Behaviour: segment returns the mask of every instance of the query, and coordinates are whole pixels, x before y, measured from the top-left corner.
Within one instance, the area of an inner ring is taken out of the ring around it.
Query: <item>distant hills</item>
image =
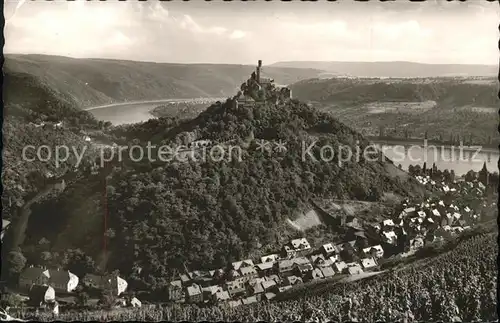
[[[220,97],[233,95],[240,85],[255,68],[249,65],[193,64],[177,64],[101,59],[79,59],[60,56],[38,55],[16,55],[5,56],[4,73],[7,77],[6,90],[9,91],[9,76],[22,77],[28,76],[34,81],[63,94],[65,98],[80,108],[129,101],[149,100],[175,98]],[[264,75],[275,79],[276,83],[283,84],[290,84],[305,79],[316,77],[323,72],[312,69],[301,69],[281,67],[264,67]]]
[[[498,66],[490,65],[472,65],[450,64],[426,64],[402,61],[382,62],[359,62],[317,61],[290,61],[286,62],[278,62],[270,65],[274,67],[288,68],[313,69],[325,71],[324,77],[341,76],[368,77],[407,77],[411,78],[422,77],[465,76],[496,76],[498,73]]]

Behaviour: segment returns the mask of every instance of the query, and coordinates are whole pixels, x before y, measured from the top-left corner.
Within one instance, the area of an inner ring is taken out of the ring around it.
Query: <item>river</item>
[[[498,167],[499,153],[497,149],[474,147],[445,146],[434,144],[426,144],[422,141],[420,144],[412,143],[411,144],[403,143],[399,144],[373,141],[376,146],[383,151],[385,155],[393,161],[395,165],[401,164],[403,169],[408,170],[408,166],[419,164],[421,167],[425,161],[428,168],[435,162],[437,168],[441,170],[447,169],[454,170],[455,174],[459,176],[463,175],[470,170],[479,171],[486,161],[487,169],[491,172],[498,172]]]
[[[86,110],[92,113],[98,120],[109,121],[114,125],[118,125],[143,122],[155,117],[149,112],[159,105],[174,102],[185,102],[187,103],[192,102],[197,103],[206,102],[208,107],[211,103],[220,100],[226,100],[221,98],[195,98],[193,99],[169,99],[146,101],[139,101],[113,104],[88,108]]]
[[[374,143],[380,148],[384,147],[384,153],[397,165],[401,164],[402,168],[406,170],[410,164],[419,164],[422,166],[425,161],[430,168],[434,162],[438,169],[453,169],[458,176],[465,174],[470,170],[479,171],[486,161],[489,172],[498,171],[497,163],[500,155],[496,149],[481,149],[477,154],[475,148],[464,148],[444,146],[437,146],[436,150],[430,144],[425,147],[418,148],[418,144],[401,141],[400,143],[392,142],[382,142],[374,140]],[[90,108],[86,109],[94,115],[98,120],[109,121],[116,125],[140,122],[146,121],[155,117],[149,113],[155,107],[165,103],[174,102],[199,102],[203,100],[207,101],[207,107],[211,102],[224,99],[216,98],[199,98],[197,99],[171,99],[122,103]],[[423,141],[420,146],[424,145]]]

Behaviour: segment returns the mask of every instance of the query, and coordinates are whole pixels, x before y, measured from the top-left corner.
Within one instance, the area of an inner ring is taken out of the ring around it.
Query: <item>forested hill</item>
[[[253,66],[245,65],[199,64],[179,64],[144,62],[103,59],[79,59],[59,56],[37,55],[6,55],[4,67],[4,73],[8,75],[13,74],[29,75],[50,88],[58,91],[74,102],[80,107],[86,107],[126,101],[147,100],[174,98],[220,97],[232,95],[239,86],[253,70]],[[321,70],[273,67],[267,67],[264,71],[265,75],[274,79],[279,84],[289,84],[300,80],[319,76]]]
[[[220,162],[212,159],[173,163],[143,161],[125,163],[119,171],[114,172],[108,182],[110,221],[113,232],[109,245],[112,250],[108,265],[118,268],[135,284],[155,289],[164,287],[174,270],[182,271],[184,262],[190,268],[224,268],[229,262],[263,252],[271,251],[288,239],[286,220],[307,208],[311,198],[325,197],[377,201],[387,193],[405,196],[420,194],[417,183],[413,182],[398,168],[380,158],[375,161],[353,159],[339,166],[337,152],[332,160],[320,160],[319,150],[322,145],[331,145],[336,153],[341,145],[354,149],[357,141],[361,150],[368,144],[362,136],[326,114],[319,112],[296,100],[289,100],[276,104],[270,100],[245,107],[236,107],[231,99],[213,105],[195,119],[176,125],[169,119],[161,119],[147,124],[156,143],[188,142],[194,139],[210,139],[216,143],[226,142],[242,148],[241,158],[223,158]],[[309,144],[315,140],[319,140],[313,152],[318,161],[302,156],[302,142]],[[260,151],[257,144],[261,138],[267,140],[273,152]],[[286,150],[277,151],[274,145],[279,141],[286,142]],[[132,266],[143,268],[140,274],[131,270]],[[147,131],[143,131],[143,144],[145,144]],[[162,132],[162,138],[158,138],[156,130]],[[165,127],[157,126],[165,121]]]
[[[294,95],[301,100],[322,102],[356,104],[360,103],[393,101],[408,102],[420,102],[428,100],[450,104],[457,106],[472,105],[484,107],[498,107],[497,86],[494,81],[484,80],[479,81],[455,79],[400,79],[359,79],[333,78],[331,79],[313,79],[300,81],[291,85]]]
[[[426,64],[402,61],[376,62],[342,62],[334,61],[330,62],[326,61],[292,61],[288,62],[278,62],[271,65],[277,67],[312,68],[322,70],[332,75],[345,75],[357,77],[431,77],[454,76],[496,76],[498,73],[498,67],[494,65],[450,64]]]

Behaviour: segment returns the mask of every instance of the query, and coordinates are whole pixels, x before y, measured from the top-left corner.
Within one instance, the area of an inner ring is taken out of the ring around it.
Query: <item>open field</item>
[[[362,107],[367,110],[367,112],[371,114],[388,113],[399,113],[418,114],[436,108],[437,104],[435,101],[429,100],[430,101],[416,102],[376,102],[367,104]]]

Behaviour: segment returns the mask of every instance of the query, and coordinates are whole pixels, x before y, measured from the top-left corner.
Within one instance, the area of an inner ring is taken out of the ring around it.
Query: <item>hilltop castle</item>
[[[241,91],[233,99],[236,107],[253,107],[256,102],[273,102],[278,104],[292,98],[292,92],[288,87],[276,86],[273,79],[264,77],[262,75],[262,60],[258,60],[256,70],[252,73],[250,78],[246,82],[241,85]]]

